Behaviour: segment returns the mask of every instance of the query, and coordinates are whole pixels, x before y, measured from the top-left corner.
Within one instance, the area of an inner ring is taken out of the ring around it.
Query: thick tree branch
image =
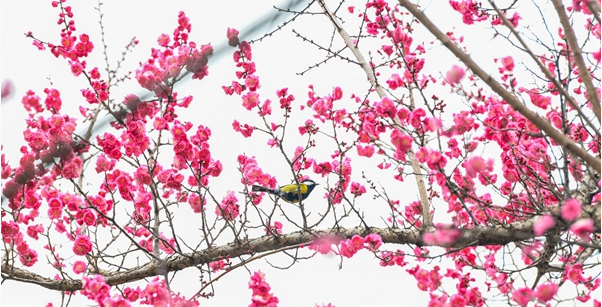
[[[400,5],[404,7],[417,19],[446,47],[457,57],[470,68],[472,72],[485,82],[488,86],[517,111],[547,134],[561,146],[593,167],[600,173],[601,167],[600,159],[590,155],[587,151],[580,147],[562,133],[556,129],[547,121],[521,103],[518,99],[505,89],[465,53],[449,39],[447,35],[437,28],[426,16],[422,11],[418,10],[416,6],[407,0],[399,0]]]
[[[589,9],[593,14],[595,18],[598,22],[599,23],[601,22],[600,17],[600,7],[597,1],[595,0],[589,0],[587,4],[587,5]]]
[[[572,53],[573,60],[577,66],[581,78],[586,88],[589,100],[596,115],[599,122],[601,120],[600,99],[596,90],[596,88],[593,84],[590,72],[587,68],[583,59],[581,49],[579,45],[574,31],[561,0],[552,0],[560,21],[564,30],[565,38],[569,44],[570,48],[569,58]]]
[[[382,239],[383,243],[400,244],[409,244],[421,246],[429,246],[422,238],[422,232],[415,229],[354,227],[356,228],[345,228],[327,229],[314,232],[302,231],[276,236],[268,235],[237,244],[233,243],[197,252],[174,256],[161,261],[154,261],[126,271],[104,275],[106,283],[110,285],[117,285],[140,280],[146,278],[209,263],[227,257],[234,258],[246,255],[252,255],[301,244],[310,244],[317,237],[327,237],[334,236],[341,240],[349,239],[355,235],[365,236],[372,233],[379,234]],[[540,216],[536,215],[523,221],[505,225],[459,229],[461,236],[453,243],[442,247],[460,248],[469,246],[500,245],[527,240],[536,237],[531,229]],[[11,266],[4,262],[2,266],[2,278],[36,284],[52,290],[69,291],[76,291],[82,288],[82,280],[57,280],[41,276],[29,271]],[[600,233],[600,204],[593,206],[584,205],[581,218],[593,218],[596,229],[596,233]],[[550,232],[567,230],[570,224],[563,221],[559,216],[559,206],[549,208],[556,221],[556,225]]]

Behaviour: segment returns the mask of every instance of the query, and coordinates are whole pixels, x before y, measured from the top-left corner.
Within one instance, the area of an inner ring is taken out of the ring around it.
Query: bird
[[[305,179],[299,183],[299,187],[295,183],[282,186],[275,189],[270,189],[262,186],[256,185],[252,185],[252,192],[265,192],[276,196],[289,203],[298,203],[301,195],[301,200],[305,200],[317,185],[320,185],[309,179]]]

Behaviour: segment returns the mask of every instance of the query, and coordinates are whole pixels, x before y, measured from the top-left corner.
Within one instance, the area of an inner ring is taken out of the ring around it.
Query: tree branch
[[[324,11],[328,16],[347,46],[352,52],[362,68],[365,72],[369,81],[374,88],[381,99],[387,96],[382,86],[377,82],[376,75],[372,66],[370,66],[353,40],[340,23],[334,13],[330,11],[326,4],[323,0],[318,0],[319,3]],[[407,153],[408,159],[416,178],[417,188],[418,188],[423,219],[423,228],[428,231],[434,230],[428,197],[422,171],[412,148]],[[398,117],[393,118],[394,124],[394,127],[401,127],[402,125]]]
[[[267,235],[240,243],[231,243],[197,252],[173,256],[161,261],[153,261],[141,266],[121,272],[116,272],[104,275],[106,283],[110,285],[118,285],[172,272],[230,257],[230,259],[245,255],[253,255],[295,245],[310,244],[318,237],[336,237],[341,240],[349,239],[356,235],[363,236],[373,233],[381,236],[383,243],[398,244],[410,244],[420,246],[430,246],[422,238],[422,232],[415,229],[354,227],[356,228],[333,228],[313,232],[305,231],[300,231],[279,236]],[[505,225],[490,226],[458,229],[461,235],[455,242],[441,247],[456,248],[461,248],[469,246],[500,245],[527,240],[536,237],[532,230],[535,222],[539,219],[539,214],[525,220]],[[58,280],[44,277],[24,269],[13,267],[3,262],[2,267],[2,278],[35,284],[51,290],[68,291],[74,291],[81,290],[82,280]],[[581,218],[593,218],[596,229],[596,233],[600,233],[600,202],[594,206],[584,205]],[[556,219],[556,226],[549,232],[560,231],[566,231],[570,225],[560,218],[560,206],[550,207],[551,215]]]
[[[589,0],[587,4],[588,7],[590,11],[591,11],[595,18],[598,22],[599,23],[601,22],[600,15],[600,7],[597,1],[595,0]]]
[[[584,149],[580,147],[562,133],[556,129],[547,121],[521,103],[517,98],[507,91],[496,81],[489,75],[465,53],[458,47],[426,17],[422,11],[418,10],[416,6],[407,0],[399,0],[400,5],[404,7],[416,18],[446,47],[457,57],[464,63],[482,80],[495,92],[518,112],[546,133],[555,141],[571,153],[580,158],[599,172],[601,169],[600,159],[590,155]]]
[[[570,49],[568,56],[573,55],[573,59],[578,68],[579,74],[587,90],[588,97],[598,121],[601,121],[600,98],[592,81],[590,72],[587,68],[583,59],[581,49],[578,44],[576,36],[571,25],[565,9],[561,1],[562,0],[552,0],[560,21],[564,30],[566,40],[569,43]]]
[[[523,47],[525,51],[532,59],[536,63],[540,69],[545,75],[547,77],[548,81],[553,82],[557,89],[567,100],[574,110],[576,110],[579,115],[597,135],[600,135],[600,131],[593,124],[590,120],[583,112],[580,106],[577,105],[577,104],[570,94],[566,91],[564,87],[556,77],[549,70],[535,55],[522,38],[518,33],[512,24],[502,12],[498,9],[493,0],[489,0],[490,5],[492,6],[498,15],[502,20],[505,26],[509,28],[511,32],[516,38]]]

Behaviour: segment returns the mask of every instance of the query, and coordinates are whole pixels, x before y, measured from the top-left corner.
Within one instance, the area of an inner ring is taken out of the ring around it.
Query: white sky
[[[417,289],[415,280],[405,270],[414,266],[413,259],[405,268],[395,267],[382,268],[370,253],[363,251],[351,259],[344,259],[343,269],[339,270],[340,258],[321,256],[297,264],[286,270],[273,269],[263,260],[254,261],[249,267],[251,271],[262,270],[282,306],[308,306],[331,303],[337,306],[425,306],[429,295]],[[79,91],[87,86],[82,78],[74,78],[64,60],[55,58],[47,51],[39,52],[23,34],[31,30],[37,38],[48,41],[57,41],[59,29],[56,25],[57,11],[50,6],[50,1],[3,1],[1,5],[2,34],[1,55],[1,80],[10,79],[16,84],[16,93],[10,101],[2,104],[1,122],[3,151],[13,165],[17,163],[26,113],[19,100],[29,88],[43,98],[43,89],[51,86],[60,90],[64,108],[76,107],[84,102]],[[162,33],[172,34],[179,11],[185,11],[192,24],[191,40],[199,44],[224,42],[228,26],[240,30],[279,3],[270,1],[114,1],[107,0],[102,7],[110,63],[114,64],[126,44],[135,36],[141,42],[127,57],[125,67],[133,71],[150,56],[150,47],[156,47],[156,38]],[[367,86],[364,74],[360,69],[339,61],[333,61],[300,77],[295,74],[322,60],[324,53],[294,37],[291,28],[323,43],[328,41],[331,31],[330,23],[324,16],[304,17],[262,43],[253,45],[253,53],[262,85],[262,99],[270,98],[277,109],[275,90],[286,86],[297,99],[297,105],[305,102],[308,84],[313,84],[318,94],[325,95],[336,85],[341,86],[347,98],[353,93],[363,95]],[[224,173],[212,182],[218,191],[241,190],[235,162],[238,154],[254,155],[267,171],[281,180],[288,180],[291,172],[281,168],[260,138],[244,139],[230,128],[235,117],[242,123],[255,121],[255,116],[240,107],[240,98],[225,96],[220,85],[229,85],[234,78],[234,65],[230,56],[233,49],[221,61],[209,63],[209,77],[201,81],[188,81],[177,89],[181,96],[194,95],[193,106],[179,118],[210,127],[212,131],[212,155],[224,162]],[[434,1],[427,5],[427,14],[439,25],[456,26],[456,35],[464,34],[476,61],[492,66],[491,58],[504,56],[509,52],[481,32],[485,26],[467,27],[461,24],[459,14],[452,11],[447,2]],[[247,287],[248,271],[237,269],[215,284],[215,298],[201,302],[201,306],[247,306],[250,302],[251,292]],[[59,294],[33,285],[8,281],[2,285],[2,306],[44,306],[49,300],[60,306]],[[98,5],[92,1],[70,1],[79,33],[89,33],[96,48],[88,61],[88,67],[105,67],[99,40],[98,13],[92,7]],[[198,274],[194,268],[177,274],[172,287],[189,298],[198,288]],[[438,70],[444,72],[457,62],[442,46],[434,44],[438,57],[427,57],[427,67],[434,76]],[[133,80],[110,93],[119,102],[125,94],[142,92]],[[390,192],[394,194],[415,195],[413,179],[408,178],[402,190]],[[270,256],[267,261],[284,267],[290,264],[285,257]],[[504,302],[490,301],[489,306],[505,306]],[[321,191],[311,195],[317,203],[321,198]],[[457,98],[450,98],[448,104],[462,104]],[[326,157],[332,153],[331,148],[320,152]],[[342,16],[351,19],[347,12],[345,3]],[[83,305],[77,296],[74,306]],[[445,285],[451,293],[455,284]],[[437,260],[432,265],[446,266]],[[336,35],[335,40],[340,47],[340,39]],[[424,30],[417,25],[417,34]],[[433,41],[427,35],[425,41]],[[355,175],[361,174],[357,168]]]

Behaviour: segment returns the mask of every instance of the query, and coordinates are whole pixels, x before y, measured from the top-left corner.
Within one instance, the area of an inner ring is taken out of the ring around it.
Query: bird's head
[[[311,187],[318,185],[320,185],[316,183],[316,182],[310,179],[306,179],[301,182],[301,183],[307,185],[308,187],[313,186]]]
[[[300,183],[307,186],[307,192],[304,192],[308,195],[315,187],[315,186],[320,185],[310,179],[305,179]]]

